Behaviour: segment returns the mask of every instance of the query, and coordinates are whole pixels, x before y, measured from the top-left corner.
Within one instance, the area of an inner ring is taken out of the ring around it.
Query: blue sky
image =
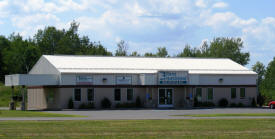
[[[58,28],[68,28],[72,19],[80,23],[79,31],[80,35],[87,35],[93,41],[100,41],[110,51],[115,51],[117,41],[124,40],[129,44],[129,52],[133,51],[137,51],[141,53],[148,52],[156,52],[156,47],[165,46],[168,48],[170,55],[174,55],[182,51],[186,43],[198,48],[202,42],[206,41],[210,42],[215,37],[241,37],[244,42],[244,51],[249,51],[251,55],[250,63],[246,66],[249,68],[257,61],[261,61],[266,65],[272,60],[275,55],[275,1],[273,0],[212,0],[61,0],[57,1],[45,0],[0,0],[0,34],[7,36],[13,32],[22,34],[24,38],[33,37],[37,30],[45,28],[45,26],[55,26]]]

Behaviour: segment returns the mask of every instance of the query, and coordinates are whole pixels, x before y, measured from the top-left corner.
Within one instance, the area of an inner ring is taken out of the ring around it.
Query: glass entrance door
[[[162,107],[173,107],[173,89],[160,88],[159,91],[159,106]]]

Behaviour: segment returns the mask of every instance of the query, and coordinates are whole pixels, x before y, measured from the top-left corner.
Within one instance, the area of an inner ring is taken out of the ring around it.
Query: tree
[[[258,61],[257,60],[256,65],[255,63],[252,67],[252,70],[258,74],[258,82],[260,83],[262,80],[264,76],[265,72],[265,68],[264,64]]]
[[[264,73],[264,77],[261,83],[260,88],[261,93],[268,99],[266,99],[267,101],[274,100],[275,98],[275,56],[273,59],[268,65],[266,69],[266,72]]]
[[[65,36],[65,30],[58,30],[54,27],[47,27],[43,30],[38,30],[34,37],[34,41],[36,42],[40,49],[42,54],[52,55],[57,53],[58,45],[59,41]]]
[[[133,51],[135,52],[132,52],[130,56],[137,56],[135,57],[140,56],[137,51]]]
[[[257,87],[258,94],[257,99],[257,103],[261,106],[263,105],[265,97],[262,94],[259,89],[260,84],[261,85],[263,77],[265,73],[265,68],[264,64],[258,61],[257,60],[256,65],[255,63],[252,67],[252,70],[258,74],[257,84],[258,88]]]
[[[185,47],[182,52],[177,55],[177,57],[195,57],[196,56],[195,51],[195,49],[192,49],[190,45],[186,44],[188,45],[185,45]]]
[[[241,52],[241,50],[243,47],[243,43],[241,39],[242,38],[214,38],[212,42],[210,43],[209,54],[210,57],[225,58],[229,58],[238,63],[242,65],[244,65],[248,64],[249,59],[250,61],[249,56],[250,56],[248,52]]]
[[[128,45],[125,41],[121,40],[117,45],[117,49],[115,55],[116,56],[127,56]]]
[[[158,50],[158,52],[156,54],[157,57],[168,57],[168,53],[166,47],[161,47],[157,48]]]
[[[212,42],[210,42],[210,47],[205,40],[205,43],[204,41],[201,47],[197,48],[191,48],[190,45],[186,45],[182,52],[177,55],[179,57],[205,57],[224,58],[229,58],[238,63],[242,65],[244,65],[248,64],[250,55],[249,54],[248,52],[242,52],[241,50],[243,47],[243,43],[241,39],[239,38],[225,38],[221,37],[223,38],[214,38]]]
[[[29,71],[35,63],[39,58],[41,54],[40,53],[39,48],[33,43],[31,39],[27,40],[23,40],[22,36],[13,34],[9,37],[10,45],[10,46],[4,49],[3,52],[3,61],[5,70],[8,71],[7,74],[24,73],[28,73]]]
[[[4,66],[3,57],[4,53],[3,52],[6,48],[10,46],[10,43],[8,39],[4,36],[0,36],[0,82],[3,81],[4,81],[4,75],[9,71],[5,70],[3,69],[5,69]]]
[[[156,55],[152,53],[146,53],[145,52],[144,57],[156,57]]]

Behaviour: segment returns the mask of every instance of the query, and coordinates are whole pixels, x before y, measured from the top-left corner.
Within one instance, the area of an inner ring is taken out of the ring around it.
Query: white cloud
[[[16,0],[12,1],[4,0],[0,1],[0,18],[4,18],[5,23],[10,20],[15,31],[21,32],[22,35],[31,36],[39,29],[52,24],[58,28],[69,28],[71,20],[74,19],[80,23],[80,34],[87,35],[94,41],[101,41],[109,48],[115,47],[116,41],[122,39],[129,42],[130,49],[137,50],[148,51],[153,50],[157,47],[162,46],[167,46],[169,50],[176,53],[187,43],[195,46],[199,46],[200,42],[206,38],[210,40],[214,37],[224,36],[227,37],[242,37],[245,41],[245,49],[252,51],[256,56],[256,50],[261,50],[266,49],[270,50],[275,50],[275,17],[267,17],[259,20],[252,17],[243,18],[228,9],[228,4],[221,0],[194,0],[136,0],[127,1],[113,0],[62,0],[58,1],[48,0]],[[220,8],[217,13],[216,8]]]
[[[9,1],[7,0],[3,0],[1,1],[0,2],[0,18],[3,18],[8,16],[9,12],[7,10],[8,4],[9,6]]]
[[[207,5],[204,0],[197,0],[195,4],[197,7],[203,8],[207,7]]]
[[[230,12],[225,12],[221,13],[213,13],[215,14],[208,16],[210,17],[206,17],[209,18],[205,20],[205,24],[213,27],[216,27],[220,25],[224,25],[229,23],[235,20],[236,18],[237,20],[237,16],[234,13]]]
[[[46,26],[52,26],[57,24],[60,20],[57,16],[53,15],[48,13],[49,14],[38,14],[23,16],[15,16],[11,18],[11,19],[13,26],[17,27],[19,32],[21,31],[21,35],[26,36],[24,37],[33,36],[35,32],[39,29],[43,29]]]
[[[216,2],[218,3],[214,3],[212,7],[215,8],[224,8],[228,7],[228,4],[224,2]]]

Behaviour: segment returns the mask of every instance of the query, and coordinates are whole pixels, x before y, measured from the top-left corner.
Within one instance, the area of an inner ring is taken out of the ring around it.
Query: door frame
[[[158,88],[158,107],[161,108],[169,108],[174,107],[174,97],[175,93],[174,92],[174,88]],[[172,91],[172,104],[159,104],[159,90],[161,89],[165,89],[165,93],[166,93],[166,89],[171,89]]]

